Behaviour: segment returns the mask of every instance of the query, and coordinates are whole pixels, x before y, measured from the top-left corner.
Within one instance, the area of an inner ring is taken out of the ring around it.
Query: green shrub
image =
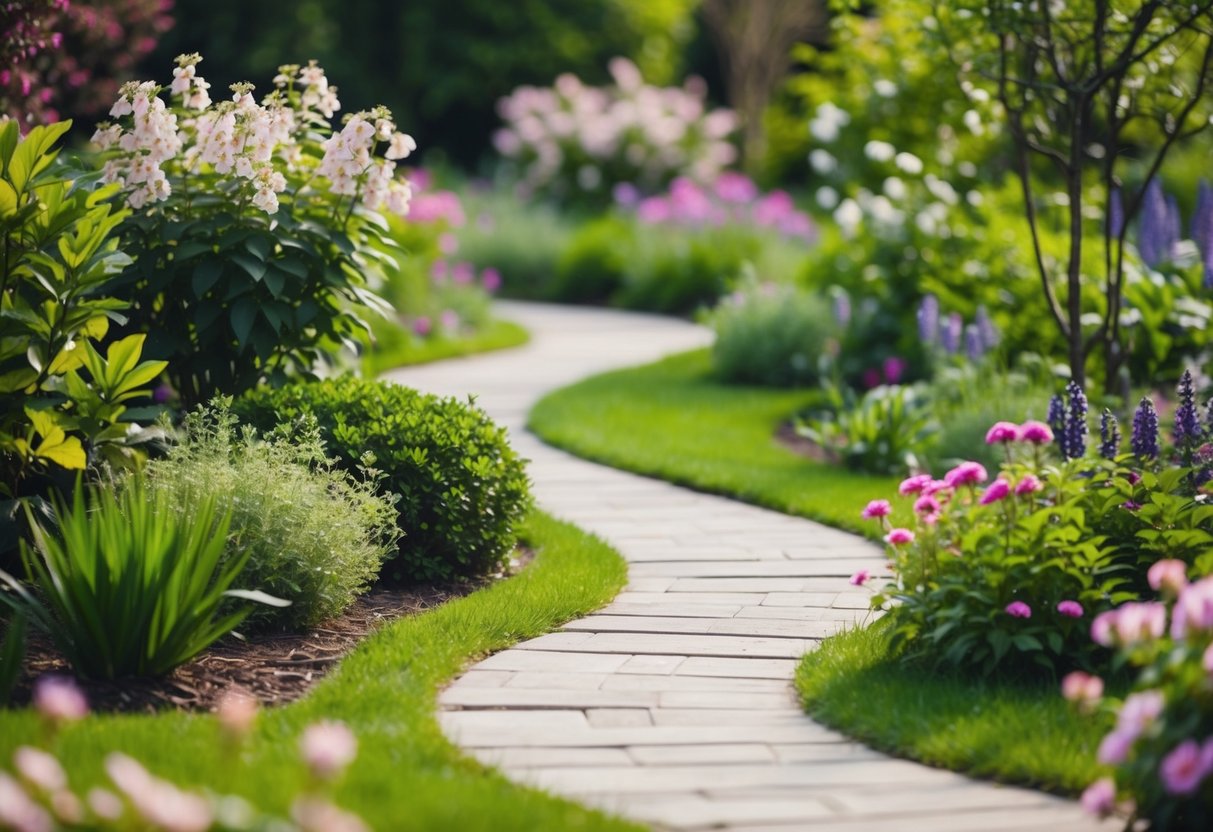
[[[258,592],[229,589],[248,560],[247,552],[224,560],[225,542],[232,517],[219,509],[214,498],[204,498],[186,515],[168,492],[150,493],[135,476],[123,490],[76,488],[71,505],[56,500],[58,527],[53,533],[39,525],[30,512],[28,519],[34,531],[36,552],[22,541],[22,558],[39,595],[7,573],[0,571],[0,580],[9,592],[0,592],[0,601],[27,615],[31,624],[47,632],[76,673],[93,679],[165,675],[232,630],[250,612],[247,606],[221,614],[220,607],[228,596],[268,603],[285,603]]]
[[[464,202],[469,220],[458,232],[459,254],[480,268],[491,267],[498,269],[502,277],[503,292],[510,297],[550,299],[556,277],[558,262],[577,229],[576,220],[543,204],[523,205],[517,198],[499,189],[485,194],[467,193]]]
[[[505,430],[492,422],[480,409],[451,398],[443,399],[391,384],[344,377],[311,384],[294,384],[278,390],[264,388],[249,392],[235,403],[235,413],[262,430],[309,413],[317,419],[325,443],[347,469],[355,470],[369,453],[373,465],[384,474],[383,486],[400,495],[399,524],[403,533],[398,556],[384,567],[384,574],[396,580],[437,581],[489,573],[500,566],[515,546],[515,528],[531,503],[523,460],[508,446]]]
[[[617,295],[617,305],[625,308],[669,314],[687,314],[715,303],[742,271],[745,263],[754,261],[761,248],[760,240],[749,235],[687,231],[679,232],[664,228],[649,228],[642,234],[623,287]]]
[[[253,430],[238,431],[235,418],[221,403],[188,416],[180,442],[166,456],[147,465],[148,490],[184,508],[211,501],[232,516],[226,557],[247,559],[239,583],[291,601],[291,607],[258,609],[251,615],[247,626],[304,629],[343,612],[376,578],[397,537],[394,500],[376,493],[376,480],[358,480],[327,458],[316,422],[305,420],[293,430],[277,430],[260,439]]]
[[[868,391],[859,398],[834,388],[829,391],[828,406],[820,411],[812,413],[797,426],[797,432],[813,441],[830,457],[853,469],[873,474],[896,474],[919,468],[921,460],[936,439],[938,427],[924,401],[920,389],[914,386],[882,385]]]
[[[569,302],[607,304],[622,286],[628,269],[633,236],[631,225],[621,219],[609,216],[586,224],[574,235],[560,256],[556,268],[556,280],[551,292],[552,299]]]
[[[821,356],[832,347],[837,348],[838,327],[828,302],[822,298],[795,288],[750,280],[739,291],[728,297],[710,314],[709,321],[716,334],[713,357],[717,374],[726,381],[781,387],[806,386],[819,381]]]

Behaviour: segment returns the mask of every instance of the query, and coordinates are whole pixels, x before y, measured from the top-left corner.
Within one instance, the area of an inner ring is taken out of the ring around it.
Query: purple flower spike
[[[1107,213],[1107,231],[1109,239],[1118,239],[1124,227],[1124,213],[1121,192],[1119,188],[1112,188],[1109,197]]]
[[[1174,433],[1174,439],[1177,446],[1190,447],[1200,442],[1203,437],[1197,410],[1193,378],[1189,370],[1185,370],[1180,380],[1178,388],[1179,404],[1175,414]]]
[[[984,351],[990,351],[998,346],[1000,339],[999,334],[984,305],[979,305],[976,310],[974,323],[980,335]]]
[[[835,319],[839,326],[844,328],[848,326],[851,320],[852,312],[850,297],[845,291],[839,290],[834,295],[833,311]]]
[[[940,335],[941,344],[945,352],[951,355],[955,354],[959,351],[964,330],[963,318],[957,313],[951,313],[941,326]]]
[[[1066,428],[1065,408],[1064,401],[1061,395],[1056,394],[1051,397],[1048,407],[1046,420],[1052,432],[1059,451],[1065,456]]]
[[[970,324],[965,327],[964,332],[965,348],[966,354],[970,361],[977,361],[981,359],[984,353],[984,345],[980,330],[975,324]]]
[[[1086,455],[1086,444],[1088,429],[1086,418],[1088,410],[1088,403],[1083,390],[1076,382],[1071,381],[1067,384],[1066,391],[1068,402],[1068,406],[1065,419],[1065,443],[1062,450],[1064,455],[1067,459],[1078,459]]]
[[[1140,458],[1147,459],[1156,459],[1159,454],[1159,426],[1157,412],[1151,399],[1147,395],[1141,399],[1134,416],[1132,432],[1130,443],[1133,453]]]
[[[938,342],[940,332],[939,305],[937,298],[933,295],[926,295],[921,302],[917,314],[920,340],[930,347]]]
[[[1117,419],[1110,410],[1105,408],[1101,416],[1100,430],[1101,442],[1099,452],[1102,457],[1109,460],[1115,459],[1118,454],[1121,440],[1121,435]]]
[[[1205,179],[1201,179],[1198,185],[1196,204],[1191,223],[1191,239],[1195,241],[1200,251],[1207,256],[1208,251],[1213,243],[1213,190]]]
[[[1170,217],[1166,198],[1157,179],[1151,179],[1146,186],[1143,198],[1139,228],[1138,250],[1144,262],[1152,268],[1162,263],[1166,258],[1170,235]]]

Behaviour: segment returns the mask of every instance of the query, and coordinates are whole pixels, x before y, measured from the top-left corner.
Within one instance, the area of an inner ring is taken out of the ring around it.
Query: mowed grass
[[[381,321],[374,324],[375,344],[367,349],[362,358],[362,372],[370,378],[397,367],[422,364],[449,358],[465,356],[522,345],[529,341],[529,334],[525,328],[515,322],[493,319],[480,330],[467,336],[455,338],[439,336],[422,340],[416,338],[402,326],[394,322]]]
[[[778,426],[809,403],[813,393],[724,384],[712,376],[710,351],[702,350],[677,355],[646,366],[599,375],[547,395],[532,410],[528,426],[545,441],[587,459],[816,520],[875,537],[878,527],[860,520],[859,513],[868,500],[895,495],[898,479],[870,476],[806,459],[779,444],[774,435]]]
[[[296,750],[299,734],[306,725],[320,719],[343,720],[359,738],[359,757],[336,790],[337,803],[362,814],[376,830],[576,830],[618,832],[642,828],[511,783],[462,754],[443,737],[434,716],[437,690],[472,660],[544,632],[607,603],[626,581],[626,567],[617,553],[599,540],[538,513],[528,520],[523,538],[538,550],[535,561],[520,574],[428,612],[389,623],[356,649],[302,701],[263,713],[248,744],[237,755],[225,750],[215,719],[209,716],[172,713],[152,716],[93,716],[62,731],[51,748],[66,764],[76,791],[104,781],[101,764],[108,753],[119,749],[141,760],[153,773],[178,783],[244,796],[260,809],[283,815],[306,778]],[[40,737],[40,723],[30,711],[0,711],[0,759],[9,760],[15,747]]]
[[[851,630],[825,640],[817,650],[805,656],[797,670],[796,683],[809,715],[876,748],[937,766],[1007,782],[1033,786],[1065,794],[1076,794],[1107,771],[1095,761],[1095,752],[1113,722],[1108,714],[1079,715],[1060,695],[1056,682],[1012,683],[907,665],[889,657],[888,630],[879,623],[866,628]],[[1124,694],[1123,685],[1113,693]]]

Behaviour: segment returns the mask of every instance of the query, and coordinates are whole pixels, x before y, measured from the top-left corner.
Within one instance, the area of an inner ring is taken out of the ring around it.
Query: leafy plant
[[[168,493],[147,492],[136,476],[118,493],[109,488],[76,488],[70,504],[56,499],[57,530],[46,529],[27,513],[36,546],[21,543],[22,557],[38,596],[9,573],[0,571],[0,580],[9,592],[0,593],[0,601],[28,617],[31,624],[48,633],[75,671],[90,678],[106,679],[167,674],[237,626],[249,612],[248,606],[222,614],[219,608],[226,597],[271,604],[288,603],[256,591],[230,589],[250,556],[246,553],[224,560],[225,544],[232,515],[219,510],[213,498],[203,498],[186,517]]]
[[[378,477],[357,480],[329,460],[314,419],[305,418],[293,429],[275,430],[262,438],[249,428],[241,432],[224,401],[188,415],[179,440],[164,458],[149,462],[146,469],[147,491],[183,508],[185,517],[192,517],[195,506],[211,503],[232,517],[224,559],[245,562],[237,584],[256,588],[292,602],[289,607],[255,609],[245,626],[305,628],[342,613],[376,578],[386,556],[395,549],[397,534],[395,500],[377,494]]]
[[[507,442],[506,431],[471,404],[429,395],[391,384],[345,377],[308,384],[296,383],[278,390],[262,388],[249,392],[235,402],[234,411],[241,419],[261,429],[309,415],[317,419],[324,442],[346,470],[356,472],[367,460],[383,473],[383,486],[400,495],[398,522],[402,533],[398,555],[384,566],[384,574],[398,580],[432,581],[487,574],[498,568],[514,547],[517,526],[531,502],[524,464]]]
[[[906,385],[876,386],[857,399],[853,393],[828,384],[828,409],[808,415],[797,424],[797,432],[817,444],[826,454],[834,457],[848,467],[871,473],[895,473],[919,469],[921,456],[930,449],[938,428],[916,387]]]
[[[25,645],[27,622],[25,615],[20,613],[14,613],[5,619],[0,617],[0,623],[4,624],[3,630],[4,636],[0,646],[0,706],[8,704],[25,656]]]

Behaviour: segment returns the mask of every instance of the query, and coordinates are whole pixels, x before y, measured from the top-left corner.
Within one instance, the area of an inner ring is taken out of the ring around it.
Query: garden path
[[[516,780],[670,830],[729,829],[746,832],[931,830],[935,832],[1101,828],[1072,802],[1025,789],[999,786],[879,754],[810,720],[801,710],[790,682],[799,657],[823,637],[864,618],[868,595],[846,583],[856,568],[884,569],[878,546],[829,527],[586,462],[545,445],[525,430],[526,413],[541,394],[593,374],[708,344],[711,333],[694,325],[666,318],[609,311],[502,302],[500,312],[530,329],[532,342],[515,350],[394,371],[384,377],[429,392],[461,396],[473,393],[490,415],[509,428],[514,446],[528,459],[539,506],[610,541],[629,561],[630,583],[608,608],[477,663],[442,694],[440,722],[453,741]]]

